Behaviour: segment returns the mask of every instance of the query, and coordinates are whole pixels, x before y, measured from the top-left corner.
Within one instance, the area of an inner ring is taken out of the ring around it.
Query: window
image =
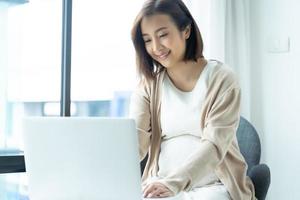
[[[14,163],[19,163],[20,157],[14,156],[15,160],[8,157],[12,154],[15,155],[18,151],[23,149],[22,136],[21,132],[22,128],[22,118],[25,116],[45,116],[45,106],[51,103],[59,102],[60,98],[61,45],[62,5],[60,0],[34,0],[30,1],[22,0],[7,0],[5,1],[0,1],[0,139],[0,158],[5,161],[0,160],[0,170],[3,172],[14,170]],[[6,200],[20,199],[24,200],[27,199],[27,189],[26,178],[23,173],[22,175],[9,176],[1,175],[0,180],[0,198]],[[55,111],[58,115],[60,111]],[[11,161],[12,164],[6,162]]]
[[[62,21],[62,0],[7,0],[0,2],[0,107],[0,156],[5,157],[7,153],[15,153],[23,149],[22,138],[22,117],[27,116],[60,116],[61,77]],[[73,2],[72,59],[71,116],[127,116],[129,99],[132,89],[136,86],[135,59],[134,50],[131,42],[130,31],[134,18],[144,0],[118,1],[79,0]],[[27,183],[25,174],[14,176],[0,176],[0,194],[5,200],[20,199],[27,199]]]
[[[0,118],[0,137],[4,139],[0,140],[0,148],[13,151],[22,148],[21,125],[23,116],[59,116],[61,73],[61,52],[62,2],[58,0],[34,0],[23,4],[10,4],[6,2],[1,4],[1,32],[1,56],[0,73],[1,78],[0,93],[0,105],[1,109]],[[71,116],[127,116],[129,99],[132,90],[136,85],[134,48],[131,42],[130,30],[135,16],[143,1],[139,0],[125,1],[111,1],[79,0],[73,2],[72,44],[71,97],[72,101],[71,108]]]
[[[130,31],[136,14],[143,2],[142,0],[120,1],[77,0],[73,2],[72,45],[72,55],[71,94],[72,106],[76,106],[76,112],[72,115],[79,116],[106,116],[121,117],[128,115],[128,107],[129,99],[132,89],[136,86],[135,65],[135,54],[131,39]]]
[[[61,10],[62,5],[60,0],[36,0],[21,4],[14,4],[6,2],[1,2],[0,15],[0,31],[1,29],[0,46],[0,74],[1,78],[0,89],[0,106],[1,110],[0,115],[0,148],[7,151],[17,149],[22,149],[22,139],[21,130],[22,118],[25,116],[42,116],[46,113],[43,112],[44,107],[47,102],[59,102],[60,98],[60,77],[61,55]]]

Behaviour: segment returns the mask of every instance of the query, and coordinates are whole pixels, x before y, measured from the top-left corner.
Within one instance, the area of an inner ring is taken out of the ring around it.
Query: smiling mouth
[[[169,52],[159,55],[157,55],[155,56],[161,60],[163,60],[167,58],[170,53],[170,51],[167,51]]]

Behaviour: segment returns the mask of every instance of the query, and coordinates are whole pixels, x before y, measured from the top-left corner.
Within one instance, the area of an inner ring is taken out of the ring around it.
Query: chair
[[[258,135],[255,129],[251,124],[251,123],[241,116],[239,126],[237,132],[237,138],[241,153],[244,157],[248,165],[247,175],[251,178],[255,188],[255,193],[258,200],[264,200],[266,196],[270,183],[270,172],[269,167],[265,164],[260,164],[261,148],[260,140]]]
[[[246,161],[248,165],[247,175],[251,178],[255,188],[255,195],[258,200],[264,200],[266,196],[270,183],[270,172],[269,167],[265,164],[259,164],[260,160],[261,152],[261,146],[259,137],[255,129],[251,124],[251,123],[244,118],[240,116],[240,121],[237,132],[237,137],[238,143],[240,150]],[[146,163],[148,155],[141,163],[141,169],[142,173]]]

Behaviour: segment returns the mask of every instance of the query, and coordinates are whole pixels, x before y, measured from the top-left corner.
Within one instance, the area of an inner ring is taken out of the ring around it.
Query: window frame
[[[62,0],[62,42],[61,49],[62,53],[61,64],[61,88],[60,111],[60,117],[70,117],[71,103],[71,58],[72,20],[72,0]],[[9,173],[26,172],[24,156],[24,152],[19,150],[9,151],[2,150],[0,153],[0,174],[5,173]],[[28,2],[27,0],[23,2]]]

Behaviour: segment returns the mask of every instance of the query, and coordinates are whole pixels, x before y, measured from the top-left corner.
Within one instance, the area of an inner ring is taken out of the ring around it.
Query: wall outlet
[[[268,41],[268,52],[271,53],[286,53],[290,51],[290,38],[287,36],[283,37],[270,37]]]

